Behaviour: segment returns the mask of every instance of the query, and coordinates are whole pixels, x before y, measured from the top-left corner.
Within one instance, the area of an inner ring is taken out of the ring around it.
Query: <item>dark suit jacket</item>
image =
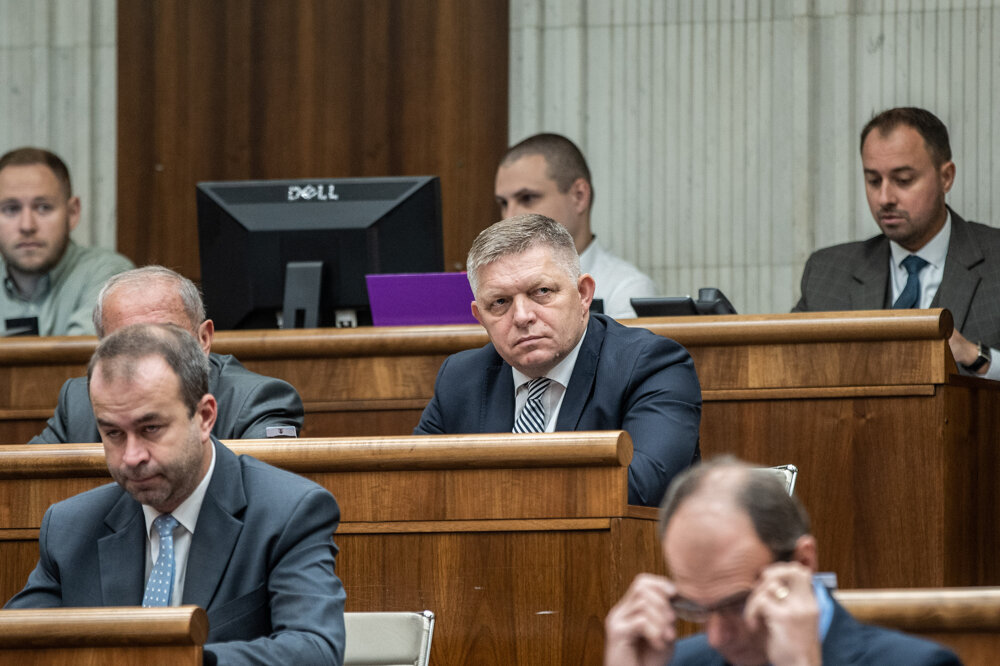
[[[221,663],[304,664],[340,664],[343,657],[344,636],[343,615],[345,592],[334,571],[336,548],[331,538],[339,522],[339,509],[333,497],[317,484],[244,455],[238,457],[214,439],[216,461],[191,543],[182,602],[203,607],[208,614],[209,628],[206,662],[215,658]],[[52,505],[44,516],[39,536],[40,558],[24,589],[9,601],[5,608],[140,606],[145,588],[146,532],[142,506],[116,484],[109,484]]]
[[[285,381],[257,374],[248,370],[232,355],[209,354],[210,367],[209,391],[217,400],[218,412],[213,434],[220,439],[258,439],[266,437],[266,428],[270,426],[294,426],[296,434],[300,432],[304,416],[303,404],[296,390]],[[86,376],[67,380],[61,389],[57,406],[44,431],[30,440],[28,444],[51,443],[85,443],[101,441],[89,398]]]
[[[905,665],[910,666],[960,666],[961,662],[954,653],[934,643],[890,630],[857,622],[841,605],[834,600],[834,614],[826,637],[822,645],[822,660],[824,664],[863,666]],[[705,633],[678,641],[673,659],[669,662],[670,666],[725,666],[725,660],[708,645]]]
[[[673,476],[699,459],[698,439],[701,408],[700,388],[691,357],[680,344],[641,328],[628,328],[603,315],[592,315],[557,418],[556,431],[627,430],[633,440],[634,454],[629,467],[629,504],[657,506]],[[446,359],[438,373],[434,394],[414,432],[419,434],[511,432],[514,424],[515,398],[511,366],[500,357],[491,343],[480,349],[463,351]]]
[[[932,303],[932,307],[944,307],[951,311],[957,329],[969,340],[983,343],[993,348],[1000,348],[1000,229],[964,220],[951,210],[951,233],[942,282]],[[819,250],[812,254],[805,266],[801,283],[802,296],[793,311],[869,310],[890,307],[891,291],[889,276],[890,249],[888,240],[883,234],[867,240],[843,244]]]

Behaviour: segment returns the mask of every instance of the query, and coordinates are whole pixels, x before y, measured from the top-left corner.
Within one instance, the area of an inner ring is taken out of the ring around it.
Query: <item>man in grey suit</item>
[[[115,482],[51,505],[44,516],[39,537],[40,558],[24,589],[9,601],[6,608],[199,605],[206,610],[210,626],[205,652],[207,663],[341,664],[344,646],[344,588],[335,573],[336,547],[331,538],[339,523],[339,508],[330,493],[315,483],[228,450],[212,434],[217,402],[208,390],[209,361],[193,337],[184,329],[171,325],[139,324],[125,327],[103,339],[92,358],[86,376],[109,470]]]
[[[947,127],[935,116],[922,108],[893,108],[877,114],[861,132],[861,153],[868,203],[882,234],[861,242],[846,243],[814,252],[804,268],[801,285],[802,296],[793,311],[814,311],[942,307],[951,310],[956,328],[949,341],[954,358],[966,372],[1000,380],[1000,363],[991,363],[1000,345],[1000,229],[964,220],[945,204],[945,196],[954,182],[956,168],[951,156]]]
[[[215,325],[206,317],[202,299],[197,287],[188,279],[162,266],[147,266],[118,274],[108,280],[99,293],[93,316],[98,337],[102,338],[129,324],[142,323],[174,324],[187,330],[199,343],[210,362],[209,390],[218,402],[218,413],[213,434],[220,439],[253,439],[280,436],[296,436],[302,427],[304,412],[302,402],[296,390],[287,382],[248,371],[234,356],[210,353]],[[87,393],[86,378],[81,377],[68,380],[61,389],[56,410],[42,433],[30,440],[29,444],[98,442],[100,438]]]
[[[818,560],[817,540],[809,533],[809,519],[803,507],[786,492],[784,485],[774,474],[754,470],[729,456],[693,467],[674,479],[660,508],[661,547],[672,578],[641,573],[606,618],[605,664],[609,666],[681,666],[848,664],[858,666],[892,664],[957,666],[960,662],[952,652],[930,642],[858,622],[835,600],[815,574]],[[704,625],[704,633],[677,641],[676,620]]]

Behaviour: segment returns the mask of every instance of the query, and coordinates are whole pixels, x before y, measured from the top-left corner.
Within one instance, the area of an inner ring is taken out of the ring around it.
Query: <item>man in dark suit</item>
[[[302,427],[304,412],[302,402],[296,390],[287,382],[248,371],[234,356],[210,353],[215,324],[206,317],[202,299],[197,287],[188,279],[173,271],[160,266],[147,266],[118,274],[107,281],[99,293],[93,317],[98,337],[103,337],[129,324],[142,323],[174,324],[188,330],[199,342],[210,363],[209,390],[218,402],[218,413],[213,434],[220,439],[256,439],[277,436],[296,436]],[[69,379],[61,389],[56,410],[42,433],[28,443],[76,443],[101,441],[87,392],[86,377]]]
[[[954,182],[956,167],[952,160],[947,128],[934,114],[919,108],[894,108],[879,113],[866,125],[861,135],[861,154],[869,206],[882,234],[868,240],[843,244],[817,251],[808,259],[801,281],[802,296],[793,311],[850,310],[915,307],[944,307],[951,311],[956,326],[949,343],[954,356],[965,371],[1000,380],[1000,363],[992,363],[1000,343],[1000,230],[963,219],[945,204],[945,196]]]
[[[661,507],[661,546],[672,579],[641,573],[606,618],[605,664],[609,666],[696,665],[758,665],[849,664],[860,665],[904,664],[920,666],[961,664],[955,655],[940,646],[893,631],[860,624],[847,613],[813,575],[817,565],[817,544],[809,529],[808,517],[798,501],[787,494],[781,481],[767,470],[755,470],[731,458],[722,458],[693,468],[674,479]],[[676,642],[676,619],[705,625],[705,632]]]
[[[244,456],[237,457],[212,436],[217,404],[208,389],[208,359],[193,337],[182,328],[170,325],[139,324],[125,327],[102,340],[88,367],[88,385],[110,473],[116,482],[81,494],[51,506],[44,516],[39,536],[40,558],[24,589],[9,601],[6,608],[117,606],[160,606],[196,604],[205,608],[210,625],[206,653],[207,663],[340,664],[344,656],[343,587],[334,570],[336,547],[331,539],[340,519],[335,498],[315,483]]]
[[[491,343],[480,349],[461,352],[446,359],[438,374],[434,393],[414,433],[548,432],[578,430],[627,430],[634,443],[634,455],[629,467],[629,503],[655,506],[673,476],[699,458],[700,388],[691,357],[681,345],[645,330],[623,327],[608,316],[588,314],[596,283],[590,275],[580,273],[579,259],[569,232],[553,219],[531,213],[504,220],[480,233],[470,251],[466,267],[475,298],[471,306],[474,316],[486,328]]]

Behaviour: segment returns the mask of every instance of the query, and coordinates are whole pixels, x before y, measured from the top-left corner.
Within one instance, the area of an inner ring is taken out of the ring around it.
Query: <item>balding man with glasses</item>
[[[841,607],[814,575],[817,567],[817,548],[805,511],[775,476],[761,473],[729,456],[691,468],[674,479],[661,506],[660,530],[664,555],[671,578],[641,573],[606,618],[605,664],[615,666],[681,664],[713,665],[912,664],[920,665],[961,664],[954,654],[936,644],[886,629],[860,624]],[[677,619],[704,625],[704,633],[678,641],[675,625]]]

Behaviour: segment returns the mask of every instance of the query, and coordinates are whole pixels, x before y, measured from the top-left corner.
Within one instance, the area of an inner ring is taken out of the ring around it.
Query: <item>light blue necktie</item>
[[[920,298],[920,290],[919,272],[930,263],[916,255],[911,255],[902,260],[902,266],[907,270],[908,276],[907,281],[902,291],[896,301],[893,305],[893,309],[906,309],[918,307]]]
[[[179,523],[171,514],[162,514],[153,521],[153,525],[159,536],[159,551],[158,556],[147,583],[142,603],[142,607],[160,607],[169,606],[173,588],[175,565],[173,543],[173,532]]]
[[[527,384],[528,397],[513,427],[512,433],[521,433],[544,432],[545,428],[545,411],[542,402],[542,397],[552,380],[546,377],[540,377],[530,380]]]

